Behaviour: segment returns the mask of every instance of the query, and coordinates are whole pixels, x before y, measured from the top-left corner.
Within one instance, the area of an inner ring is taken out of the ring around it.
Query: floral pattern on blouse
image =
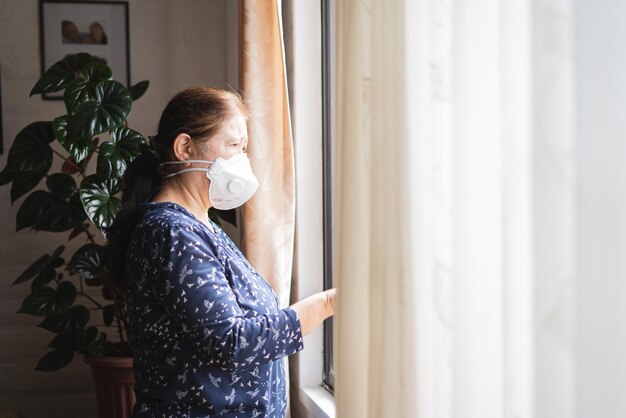
[[[291,307],[281,309],[276,295],[269,284],[258,274],[224,232],[213,223],[213,231],[181,206],[173,203],[149,202],[141,205],[141,216],[129,243],[126,266],[126,281],[136,382],[134,390],[138,399],[132,416],[142,418],[269,417],[284,418],[286,410],[286,378],[283,358],[303,349],[303,340],[299,319]]]

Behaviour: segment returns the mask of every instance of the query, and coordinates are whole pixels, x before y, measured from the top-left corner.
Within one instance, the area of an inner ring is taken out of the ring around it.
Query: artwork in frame
[[[3,122],[2,105],[2,92],[1,83],[2,77],[1,64],[0,66],[0,154],[4,154],[3,137],[3,125],[2,120]]]
[[[42,74],[53,64],[70,54],[85,52],[104,60],[112,70],[113,77],[129,87],[130,80],[129,44],[128,37],[128,3],[116,1],[76,1],[40,0],[40,25]],[[63,99],[62,92],[42,95],[44,99]]]

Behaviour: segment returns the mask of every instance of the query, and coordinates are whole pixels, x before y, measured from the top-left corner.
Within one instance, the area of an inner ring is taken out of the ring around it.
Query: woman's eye
[[[230,145],[231,147],[236,149],[243,153],[246,153],[246,146],[241,144],[242,143],[235,143]]]

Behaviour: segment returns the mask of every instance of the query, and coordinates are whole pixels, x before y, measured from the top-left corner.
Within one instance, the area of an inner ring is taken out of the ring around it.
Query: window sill
[[[300,388],[300,397],[302,404],[306,410],[309,417],[320,418],[336,418],[335,405],[335,398],[326,390],[320,386],[315,386],[311,387]]]

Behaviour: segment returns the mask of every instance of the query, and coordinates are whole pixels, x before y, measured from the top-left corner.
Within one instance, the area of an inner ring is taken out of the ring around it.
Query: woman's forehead
[[[223,137],[226,139],[234,139],[247,140],[247,127],[245,119],[242,115],[238,114],[225,120],[224,123],[217,136]]]

